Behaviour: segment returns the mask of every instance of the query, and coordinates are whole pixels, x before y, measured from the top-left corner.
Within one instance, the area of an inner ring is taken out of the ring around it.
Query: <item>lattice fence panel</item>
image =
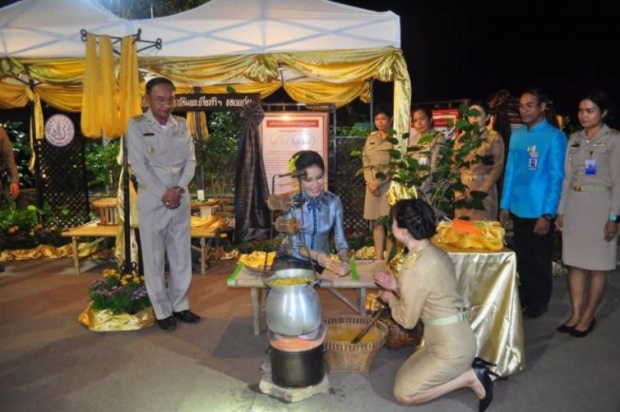
[[[358,174],[362,168],[362,163],[360,158],[352,158],[350,154],[352,150],[362,150],[367,137],[346,137],[340,136],[330,143],[329,184],[329,190],[337,194],[342,200],[344,212],[344,226],[346,234],[352,234],[356,237],[362,237],[368,235],[369,231],[368,221],[363,219],[363,212],[365,192],[365,183],[362,173]]]
[[[53,218],[56,222],[64,227],[75,227],[87,222],[90,211],[88,196],[83,138],[75,137],[72,142],[63,147],[57,147],[44,140],[37,141],[35,145],[37,160],[37,182],[40,206],[49,204],[52,215],[47,218]],[[69,212],[66,216],[61,214],[64,207],[68,208]]]

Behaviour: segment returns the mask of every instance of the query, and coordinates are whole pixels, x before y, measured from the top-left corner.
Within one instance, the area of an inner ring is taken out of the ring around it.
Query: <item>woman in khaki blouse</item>
[[[474,101],[468,109],[479,111],[479,115],[472,115],[468,117],[469,123],[478,125],[482,142],[478,148],[467,155],[464,160],[470,163],[468,167],[460,169],[461,182],[468,187],[467,193],[457,195],[457,199],[468,197],[470,192],[477,191],[488,193],[483,202],[484,210],[472,209],[455,209],[455,217],[467,217],[472,220],[496,221],[498,216],[498,196],[496,183],[502,174],[504,165],[504,143],[501,135],[495,131],[487,128],[490,118],[490,109],[485,101]],[[455,143],[455,151],[459,149],[460,145],[458,139]]]
[[[398,371],[393,391],[397,402],[407,405],[421,404],[463,387],[470,387],[480,400],[479,411],[485,411],[493,397],[491,373],[485,366],[491,364],[475,357],[477,346],[475,337],[464,311],[464,302],[458,292],[455,271],[451,258],[428,240],[436,233],[435,214],[428,204],[418,199],[399,200],[392,208],[392,230],[395,238],[404,244],[408,251],[396,281],[392,273],[378,272],[373,275],[374,280],[383,289],[379,298],[389,305],[393,319],[404,328],[414,328],[420,318],[424,324],[424,345],[408,358]]]
[[[377,172],[384,171],[391,160],[389,151],[394,146],[386,140],[388,136],[387,130],[392,127],[392,112],[388,107],[379,105],[375,112],[374,122],[377,130],[369,135],[364,146],[362,159],[363,165],[364,177],[366,184],[364,209],[363,218],[371,221],[373,229],[373,236],[376,258],[381,261],[384,257],[384,252],[387,242],[387,251],[391,248],[391,242],[387,239],[384,226],[377,222],[378,217],[389,215],[390,208],[386,194],[389,188],[389,179],[380,180],[376,178]]]

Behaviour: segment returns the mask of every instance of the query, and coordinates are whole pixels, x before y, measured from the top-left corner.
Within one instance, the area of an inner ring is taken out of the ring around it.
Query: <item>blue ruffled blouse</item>
[[[333,229],[336,252],[349,249],[345,236],[343,224],[343,209],[340,197],[324,189],[319,196],[312,198],[302,191],[292,197],[293,207],[284,215],[289,218],[295,217],[300,227],[296,234],[288,237],[291,246],[285,251],[281,248],[279,255],[290,255],[299,259],[306,260],[308,259],[300,254],[300,247],[305,246],[311,250],[321,251],[329,255],[332,251],[329,242],[330,235]]]

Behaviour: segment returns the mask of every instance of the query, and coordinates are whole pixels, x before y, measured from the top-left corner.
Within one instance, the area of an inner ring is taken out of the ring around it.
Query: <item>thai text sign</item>
[[[255,103],[260,102],[260,94],[175,94],[175,112],[200,111],[230,111],[239,110],[244,106],[254,102]]]

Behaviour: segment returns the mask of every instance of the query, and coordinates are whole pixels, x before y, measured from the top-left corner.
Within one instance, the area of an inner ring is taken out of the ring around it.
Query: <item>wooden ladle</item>
[[[386,307],[382,306],[373,317],[370,323],[365,327],[355,336],[351,342],[351,344],[355,344],[359,343],[370,330],[375,323]]]

